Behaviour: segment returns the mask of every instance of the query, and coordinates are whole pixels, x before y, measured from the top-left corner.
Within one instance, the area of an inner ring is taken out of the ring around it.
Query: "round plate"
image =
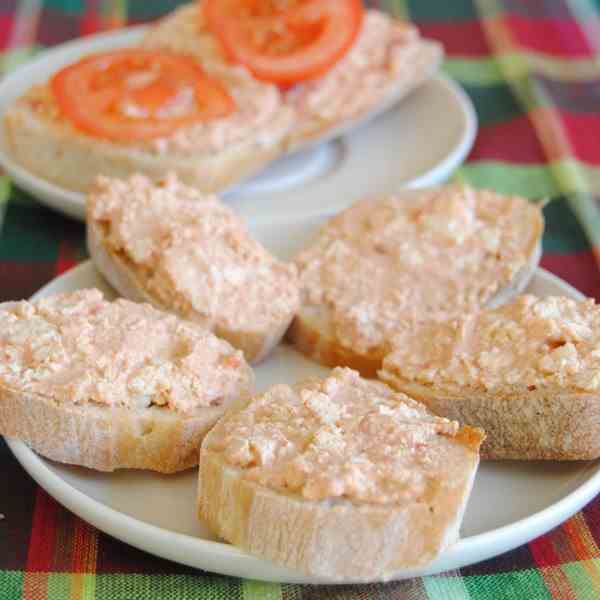
[[[21,442],[9,439],[8,444],[19,461],[35,480],[62,504],[103,531],[132,545],[164,558],[209,571],[249,578],[280,582],[321,583],[327,580],[303,575],[250,555],[230,545],[218,542],[195,517],[196,469],[170,476],[147,472],[127,470],[109,474],[58,464],[40,457]],[[398,571],[392,578],[397,579],[435,573],[457,568],[492,557],[524,543],[554,527],[577,511],[600,491],[600,462],[518,462],[482,462],[461,528],[463,537],[434,562],[422,569]],[[251,221],[251,227],[254,235],[276,255],[286,260],[304,246],[324,219],[322,215],[299,218],[281,217]],[[301,356],[290,347],[281,344],[272,356],[256,369],[257,387],[261,390],[275,383],[292,383],[309,375],[326,373],[325,369]],[[34,298],[96,286],[110,296],[114,295],[89,261],[63,275],[39,291]],[[527,291],[542,296],[559,294],[581,300],[582,295],[560,279],[541,269],[536,273]]]
[[[375,113],[325,135],[326,144],[317,146],[314,141],[296,149],[294,154],[275,162],[258,177],[233,187],[227,195],[233,204],[272,212],[290,207],[297,209],[321,207],[323,198],[344,198],[345,204],[368,192],[392,192],[403,186],[413,187],[431,185],[444,181],[466,156],[474,141],[477,125],[474,109],[468,97],[458,84],[439,74],[376,119]],[[146,27],[133,27],[124,30],[90,36],[58,46],[18,69],[0,82],[0,164],[19,186],[47,205],[69,216],[83,220],[85,211],[84,194],[64,189],[37,176],[14,162],[7,151],[2,114],[11,103],[35,84],[45,83],[53,72],[86,54],[139,43]],[[337,142],[329,140],[333,135],[348,134],[349,128],[353,132]],[[360,127],[367,121],[372,121],[368,127]]]

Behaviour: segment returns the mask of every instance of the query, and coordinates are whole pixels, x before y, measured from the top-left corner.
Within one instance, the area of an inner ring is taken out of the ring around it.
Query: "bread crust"
[[[198,516],[219,536],[251,553],[314,576],[320,576],[336,582],[361,582],[391,579],[395,570],[419,566],[430,562],[445,548],[456,541],[461,520],[472,486],[479,459],[476,450],[472,450],[471,474],[464,481],[444,490],[445,503],[436,505],[434,512],[426,503],[413,502],[403,506],[387,507],[363,504],[359,505],[345,500],[329,501],[307,501],[298,496],[279,493],[243,479],[239,470],[225,464],[219,455],[207,449],[210,432],[202,446],[199,469]],[[482,437],[481,432],[464,428],[467,447],[479,446]]]
[[[230,144],[220,152],[154,154],[79,133],[70,126],[52,121],[35,112],[23,102],[18,101],[3,115],[8,149],[15,160],[34,174],[54,184],[73,191],[87,192],[98,175],[123,178],[140,171],[155,181],[164,178],[168,172],[175,172],[181,181],[204,192],[212,192],[222,190],[243,179],[255,174],[281,154],[283,139],[265,146],[256,137],[236,144]]]
[[[95,266],[117,292],[127,299],[139,302],[146,302],[161,310],[171,312],[184,319],[190,317],[169,306],[162,304],[160,300],[146,290],[142,279],[139,275],[134,264],[127,260],[122,254],[116,253],[107,245],[105,236],[101,226],[88,216],[87,220],[87,240],[88,250]],[[235,347],[242,350],[247,361],[254,365],[264,359],[280,341],[292,321],[294,314],[290,313],[289,318],[281,322],[277,327],[270,330],[256,331],[234,331],[216,326],[214,334],[226,340]]]
[[[154,407],[136,412],[122,408],[59,404],[49,398],[39,395],[20,392],[0,385],[0,430],[4,436],[16,438],[23,441],[40,454],[58,462],[79,465],[102,471],[111,471],[124,468],[147,469],[165,473],[172,473],[193,467],[198,463],[198,449],[204,436],[224,412],[224,407],[213,407],[204,409],[197,416],[181,417],[166,409]]]
[[[486,438],[480,451],[483,459],[546,460],[590,460],[600,457],[600,397],[591,393],[585,393],[562,389],[542,388],[524,391],[508,386],[502,393],[466,388],[459,394],[453,394],[406,380],[386,371],[380,371],[379,377],[393,388],[407,394],[426,405],[433,413],[451,419],[455,419],[486,429]]]

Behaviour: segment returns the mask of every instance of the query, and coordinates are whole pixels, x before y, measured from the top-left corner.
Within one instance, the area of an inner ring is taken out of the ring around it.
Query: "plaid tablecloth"
[[[425,35],[443,41],[448,55],[444,70],[461,82],[474,102],[481,122],[476,144],[456,178],[505,192],[517,192],[533,199],[547,197],[543,265],[587,294],[600,299],[600,224],[597,211],[600,198],[600,0],[380,0],[379,6],[415,21]],[[308,587],[260,583],[202,573],[152,557],[102,534],[58,505],[25,474],[0,440],[0,477],[4,483],[0,503],[0,600],[90,600],[295,599],[495,599],[552,598],[591,599],[600,597],[600,497],[557,529],[523,547],[492,560],[443,575],[383,585],[344,587]],[[28,297],[42,285],[85,257],[83,226],[43,208],[4,178],[0,182],[0,281],[0,301]],[[0,67],[7,71],[46,47],[77,36],[158,17],[178,4],[171,0],[0,0]]]

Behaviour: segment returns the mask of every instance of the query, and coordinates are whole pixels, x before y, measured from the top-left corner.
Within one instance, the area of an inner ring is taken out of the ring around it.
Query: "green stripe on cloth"
[[[71,587],[72,575],[69,573],[51,573],[48,575],[47,586],[47,596],[49,600],[56,598],[68,598],[71,594]]]
[[[464,84],[475,85],[496,85],[503,82],[502,74],[499,66],[496,60],[492,57],[488,57],[477,59],[450,57],[444,61],[443,69],[448,75],[458,80]]]
[[[43,46],[35,45],[4,51],[0,56],[0,75],[11,71],[29,60],[43,49]]]
[[[280,584],[276,583],[268,583],[251,580],[242,580],[242,592],[243,600],[282,600],[282,588]]]
[[[498,573],[491,575],[468,576],[464,578],[465,585],[470,595],[473,600],[487,600],[491,599],[498,600],[505,598],[509,599],[552,600],[553,596],[548,589],[539,571],[535,569],[528,569],[507,573]]]
[[[210,600],[242,600],[241,587],[242,580],[203,573],[201,577],[193,574],[158,574],[154,575],[136,574],[95,574],[96,585],[95,596],[96,600]]]
[[[548,167],[544,165],[526,165],[509,163],[497,161],[478,161],[464,164],[455,174],[456,179],[467,182],[477,187],[488,187],[502,193],[522,195],[533,200],[538,200],[559,195],[561,191]]]
[[[596,600],[597,596],[593,583],[583,564],[578,562],[573,562],[560,565],[563,571],[567,577],[571,588],[578,600]]]
[[[500,191],[504,190],[510,193],[518,193],[532,199],[537,199],[557,195],[562,192],[569,193],[587,193],[600,198],[600,167],[589,165],[575,159],[567,159],[536,165],[527,165],[502,161],[475,161],[466,163],[460,167],[455,174],[458,179],[467,180],[480,187],[485,187],[485,182],[489,180],[489,186]]]
[[[11,181],[8,176],[0,176],[0,232],[2,229],[5,214],[10,197],[12,186]]]
[[[429,600],[465,600],[471,597],[465,585],[463,577],[445,574],[444,576],[434,576],[424,577],[423,581]]]
[[[596,59],[563,59],[533,52],[523,52],[505,53],[495,57],[471,57],[452,55],[447,57],[443,69],[451,76],[464,83],[475,85],[485,85],[498,84],[504,82],[508,79],[519,79],[526,75],[530,69],[546,77],[565,82],[587,81],[600,78],[600,65]]]
[[[23,579],[24,575],[22,571],[0,571],[0,590],[2,594],[2,600],[21,600],[23,589]]]

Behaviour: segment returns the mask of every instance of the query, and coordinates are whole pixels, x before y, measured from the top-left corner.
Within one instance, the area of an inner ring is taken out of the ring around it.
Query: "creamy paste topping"
[[[316,379],[293,386],[277,385],[253,400],[241,411],[228,414],[219,422],[211,433],[208,450],[221,453],[227,464],[243,470],[243,478],[278,491],[297,493],[309,501],[343,497],[358,502],[380,504],[400,503],[417,499],[426,501],[447,483],[454,469],[460,469],[471,452],[453,438],[458,430],[458,423],[431,415],[424,406],[403,394],[394,392],[382,383],[361,379],[356,371],[336,367],[326,379]]]
[[[421,50],[421,40],[417,29],[409,23],[391,18],[381,11],[369,10],[365,12],[361,30],[354,45],[342,59],[322,77],[296,85],[283,94],[282,102],[289,108],[294,110],[296,126],[302,127],[303,120],[317,119],[327,121],[342,120],[356,116],[378,103],[399,80],[414,78],[415,71],[424,68],[415,57]],[[155,25],[144,39],[143,45],[150,47],[159,47],[189,54],[200,60],[207,69],[228,65],[218,41],[205,27],[198,3],[190,3],[179,8]]]
[[[417,28],[407,22],[393,19],[380,11],[370,10],[365,13],[362,28],[355,43],[343,59],[320,78],[297,85],[286,93],[286,101],[295,107],[299,114],[327,121],[351,118],[377,104],[400,79],[412,77],[414,69],[421,67],[414,59],[415,53],[421,50],[421,42]]]
[[[100,178],[90,197],[89,216],[105,228],[107,245],[136,266],[147,290],[156,296],[162,303],[211,328],[250,331],[276,327],[296,311],[299,301],[296,267],[277,260],[262,245],[252,238],[244,224],[237,215],[214,196],[208,196],[179,182],[171,175],[157,185],[144,176],[136,175],[125,181]]]
[[[241,388],[249,389],[254,378],[241,353],[203,328],[158,311],[146,304],[138,304],[122,299],[109,303],[96,288],[58,295],[33,302],[21,301],[0,310],[0,385],[21,392],[39,394],[60,403],[87,404],[141,409],[151,406],[162,406],[182,414],[192,413],[199,408],[220,405],[224,397]]]
[[[541,211],[525,199],[457,186],[447,186],[438,189],[423,191],[416,200],[391,197],[376,201],[361,201],[333,218],[322,228],[312,245],[297,256],[303,305],[310,307],[326,307],[331,315],[334,336],[344,346],[363,352],[381,348],[402,322],[414,324],[431,319],[444,319],[480,308],[512,280],[526,264],[534,242],[535,226],[541,219]]]
[[[596,391],[600,386],[600,308],[593,300],[577,301],[562,297],[537,298],[531,295],[523,295],[513,302],[494,310],[486,310],[440,323],[432,323],[416,335],[407,328],[399,331],[393,342],[393,352],[384,359],[383,374],[445,389],[468,387],[492,390],[514,386],[534,389],[539,386],[554,386]]]
[[[112,143],[158,155],[177,153],[187,154],[191,152],[205,153],[226,150],[232,145],[249,141],[260,146],[269,147],[280,143],[293,125],[294,109],[283,105],[281,95],[277,87],[254,79],[245,69],[217,62],[205,68],[208,74],[224,84],[235,102],[235,111],[228,116],[177,128],[168,136],[140,141],[112,141]],[[69,126],[78,131],[62,113],[49,87],[37,85],[32,87],[19,101],[42,117],[63,126]],[[165,108],[165,117],[177,116],[184,110],[190,99],[184,95],[174,99],[170,106]],[[144,116],[135,105],[123,104],[120,111],[126,116],[139,119]]]
[[[224,150],[228,145],[254,136],[259,144],[269,146],[279,142],[293,125],[294,112],[290,107],[284,106],[282,97],[277,86],[257,80],[243,67],[230,64],[225,60],[218,41],[204,26],[198,1],[180,7],[151,27],[141,43],[144,48],[161,48],[193,56],[201,62],[204,69],[212,76],[225,83],[236,104],[236,112],[224,118],[179,129],[167,138],[153,141],[153,147],[160,152],[198,150]]]

